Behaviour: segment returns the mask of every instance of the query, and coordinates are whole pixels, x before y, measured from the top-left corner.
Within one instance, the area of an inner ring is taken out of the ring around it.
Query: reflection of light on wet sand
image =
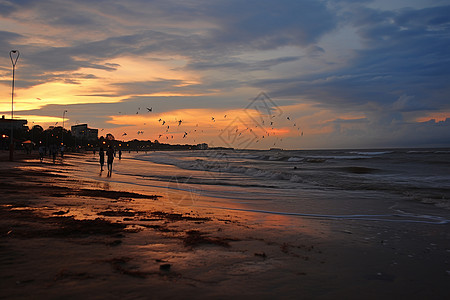
[[[197,212],[201,215],[209,216],[215,219],[229,220],[229,222],[239,222],[247,226],[256,227],[255,231],[276,229],[295,233],[311,235],[328,235],[329,230],[326,222],[299,217],[279,214],[269,214],[247,211],[251,206],[232,199],[209,197],[202,193],[201,188],[194,184],[189,184],[188,177],[180,177],[186,179],[174,179],[168,183],[163,181],[157,181],[144,177],[135,177],[128,175],[122,175],[123,172],[130,173],[138,171],[133,169],[135,164],[141,172],[145,166],[152,166],[146,162],[142,162],[122,160],[114,163],[115,170],[110,178],[98,175],[99,167],[97,161],[90,156],[72,157],[68,156],[64,161],[66,165],[49,165],[44,167],[49,171],[58,174],[62,171],[75,175],[72,179],[78,179],[65,182],[65,187],[76,188],[80,187],[98,190],[131,191],[145,195],[158,195],[162,197],[157,200],[145,199],[123,198],[115,200],[75,195],[68,195],[59,199],[55,199],[58,203],[53,212],[70,210],[65,216],[73,216],[78,219],[95,219],[102,216],[98,214],[104,209],[103,205],[108,205],[112,208],[124,206],[137,211],[168,210],[183,213]],[[171,166],[154,165],[155,168],[162,168],[161,172],[171,173],[175,169]],[[119,221],[124,222],[124,217],[106,217],[112,221]],[[141,224],[136,217],[128,222],[136,224]],[[41,168],[40,165],[29,169]],[[215,188],[213,185],[207,188]]]

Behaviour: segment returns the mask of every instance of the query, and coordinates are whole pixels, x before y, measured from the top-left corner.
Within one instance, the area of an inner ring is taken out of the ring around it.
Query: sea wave
[[[399,211],[399,213],[393,214],[383,214],[379,215],[363,214],[336,215],[324,214],[312,214],[293,212],[289,212],[265,210],[254,209],[236,208],[213,206],[213,208],[219,209],[249,212],[267,214],[284,215],[300,217],[336,220],[353,220],[387,222],[412,223],[420,223],[427,224],[444,225],[450,223],[450,221],[444,217],[428,215],[415,214]]]
[[[275,161],[298,162],[323,162],[330,159],[339,160],[347,160],[368,159],[379,155],[391,153],[387,151],[385,152],[346,152],[349,154],[357,154],[355,155],[315,155],[305,154],[293,155],[289,153],[282,154],[278,153],[275,155],[243,155],[238,158],[245,159],[261,161]]]
[[[366,155],[370,156],[377,155],[379,155],[390,154],[394,152],[392,151],[368,151],[364,152],[356,151],[352,151],[347,153],[361,155],[367,156]]]
[[[171,165],[188,172],[191,176],[202,179],[209,177],[217,181],[208,181],[204,184],[231,185],[248,184],[275,187],[282,189],[296,189],[304,188],[321,189],[386,191],[401,195],[405,191],[432,191],[448,187],[447,158],[441,154],[434,156],[426,154],[422,157],[408,154],[407,150],[396,150],[394,155],[389,155],[380,159],[375,159],[394,151],[364,151],[352,150],[338,151],[287,151],[283,153],[269,153],[265,151],[230,152],[226,154],[222,152],[156,152],[146,155],[138,155],[135,159],[166,165]],[[447,200],[448,191],[441,193]],[[446,149],[432,149],[433,152],[445,150]],[[203,184],[202,180],[196,180],[195,183]]]
[[[363,159],[372,158],[371,156],[361,155],[320,155],[316,156],[307,156],[307,159],[325,159],[344,160],[352,160]]]
[[[235,163],[231,163],[225,160],[209,160],[205,159],[187,160],[182,160],[175,157],[159,156],[152,155],[150,156],[140,156],[139,159],[159,164],[173,165],[182,169],[189,170],[210,172],[214,174],[221,173],[227,173],[238,174],[255,178],[258,178],[266,180],[278,180],[294,182],[302,182],[303,180],[297,175],[284,171],[280,171],[276,169],[267,169],[259,168],[253,165],[251,166],[245,166]],[[220,175],[211,175],[217,179]],[[274,187],[274,185],[270,185],[270,187]]]
[[[290,162],[297,162],[304,161],[304,158],[298,157],[289,157],[287,161]]]

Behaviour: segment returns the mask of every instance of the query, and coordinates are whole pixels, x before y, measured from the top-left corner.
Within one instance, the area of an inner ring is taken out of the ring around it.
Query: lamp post
[[[10,158],[9,156],[10,161],[13,161],[14,143],[13,134],[14,122],[13,124],[14,109],[13,100],[14,102],[14,97],[15,77],[15,67],[17,63],[17,61],[21,53],[17,50],[11,50],[10,53],[9,53],[13,68],[12,87],[12,91],[11,96],[12,100],[11,119],[11,126],[10,147]]]

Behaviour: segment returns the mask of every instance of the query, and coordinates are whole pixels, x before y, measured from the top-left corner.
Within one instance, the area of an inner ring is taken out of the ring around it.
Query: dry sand
[[[450,237],[449,224],[441,225],[361,221],[343,221],[310,219],[174,205],[170,205],[160,195],[142,194],[111,189],[91,179],[74,178],[61,163],[60,171],[50,171],[47,164],[41,164],[35,155],[29,157],[16,153],[16,162],[8,162],[7,153],[3,152],[0,157],[0,299],[230,299],[406,299],[443,299],[450,294]]]

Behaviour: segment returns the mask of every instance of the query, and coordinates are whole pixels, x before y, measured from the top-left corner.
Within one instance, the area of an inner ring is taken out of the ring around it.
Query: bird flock
[[[171,120],[160,117],[155,125],[159,129],[157,135],[158,139],[172,140],[178,136],[183,139],[188,139],[197,144],[197,139],[200,141],[206,130],[209,134],[213,130],[217,130],[215,134],[229,142],[230,146],[234,143],[245,140],[257,143],[270,138],[270,143],[276,146],[282,143],[283,139],[283,133],[289,133],[290,137],[292,135],[303,137],[304,133],[300,126],[289,116],[278,115],[265,115],[258,121],[253,120],[250,124],[246,124],[238,118],[225,114],[222,118],[211,115],[210,121],[202,122],[203,126],[207,123],[206,128],[200,129],[197,122],[194,127],[193,124],[177,118]],[[146,107],[145,113],[153,113],[153,107]],[[137,130],[137,135],[144,135],[144,130]],[[141,114],[141,109],[139,106],[135,114]],[[128,132],[123,132],[122,137],[128,136]],[[219,124],[224,125],[219,128]],[[147,122],[142,124],[146,126]]]

